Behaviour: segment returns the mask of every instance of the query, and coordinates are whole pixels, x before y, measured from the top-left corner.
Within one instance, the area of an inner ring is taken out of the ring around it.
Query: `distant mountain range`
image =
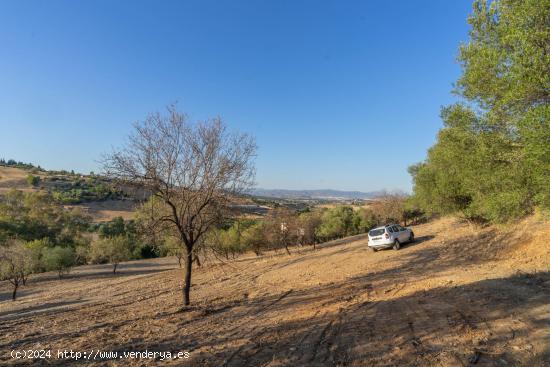
[[[328,189],[310,190],[297,190],[275,189],[254,188],[249,192],[251,195],[271,198],[292,199],[314,199],[337,200],[369,199],[376,197],[382,194],[382,191],[365,192],[355,191],[344,191]]]

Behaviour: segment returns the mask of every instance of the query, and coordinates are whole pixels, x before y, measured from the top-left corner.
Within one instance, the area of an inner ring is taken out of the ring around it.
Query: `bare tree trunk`
[[[183,295],[184,305],[187,306],[190,304],[190,296],[191,278],[192,268],[193,256],[192,251],[193,250],[188,247],[186,252],[185,265],[185,274],[183,291]]]
[[[195,255],[194,258],[195,262],[196,262],[198,267],[201,267],[201,263],[199,258],[198,255]]]
[[[23,274],[22,278],[23,286],[26,286],[27,277],[29,276],[24,276]]]
[[[179,267],[180,269],[182,266],[182,258],[181,254],[177,256]]]
[[[286,251],[288,255],[292,255],[291,254],[289,250],[288,246],[285,242],[284,246]]]
[[[20,283],[16,282],[12,285],[14,285],[14,288],[12,294],[12,301],[15,301],[16,299],[16,294],[19,284]]]
[[[116,271],[118,263],[114,263],[113,266],[113,275],[116,274]]]

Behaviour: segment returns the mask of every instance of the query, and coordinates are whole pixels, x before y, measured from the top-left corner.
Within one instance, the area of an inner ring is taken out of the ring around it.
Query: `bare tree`
[[[18,243],[13,242],[7,246],[0,246],[0,280],[7,280],[13,285],[12,300],[15,302],[17,291],[21,283],[25,284],[28,276],[32,270],[32,256],[30,250],[25,247],[22,243],[16,242]]]
[[[392,222],[401,222],[403,219],[403,215],[405,207],[406,195],[399,193],[385,193],[377,198],[370,206],[373,211],[380,219],[381,224],[386,224]]]
[[[134,125],[134,130],[124,147],[111,153],[104,158],[103,165],[106,175],[126,185],[132,185],[147,190],[152,197],[151,218],[152,228],[171,228],[177,232],[180,246],[185,249],[185,275],[183,291],[183,299],[185,306],[190,304],[191,273],[195,247],[204,235],[228,214],[228,205],[232,195],[239,193],[251,186],[254,176],[253,160],[256,150],[254,139],[245,134],[229,133],[225,125],[219,118],[197,123],[190,122],[187,116],[177,111],[175,106],[169,106],[166,116],[158,113],[151,115],[144,121]]]

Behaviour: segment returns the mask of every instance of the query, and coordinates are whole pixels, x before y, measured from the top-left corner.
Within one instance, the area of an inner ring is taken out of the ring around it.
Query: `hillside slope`
[[[31,173],[31,170],[13,167],[0,166],[0,196],[13,189],[29,192],[48,191],[59,189],[61,185],[67,184],[58,179],[64,179],[69,182],[78,180],[75,177],[87,177],[78,175],[50,175],[45,171],[41,171],[32,174],[40,177],[41,181],[38,187],[33,187],[27,183],[26,177]],[[126,198],[123,200],[119,199],[93,200],[77,204],[64,204],[65,207],[70,208],[78,207],[91,216],[92,220],[96,222],[109,221],[116,217],[121,217],[126,220],[133,219],[135,214],[136,204],[133,200]]]
[[[59,282],[53,274],[37,276],[22,291],[20,301],[10,302],[8,283],[0,283],[0,361],[15,364],[32,362],[12,359],[4,351],[15,348],[33,348],[40,344],[43,348],[58,349],[119,351],[190,351],[190,359],[184,363],[194,366],[327,366],[466,366],[472,363],[482,366],[545,366],[550,362],[550,248],[547,241],[550,231],[550,223],[530,218],[505,230],[472,228],[454,219],[446,218],[413,228],[419,240],[396,251],[368,252],[364,239],[326,245],[317,250],[295,248],[292,255],[249,257],[225,264],[211,263],[196,270],[192,290],[193,308],[181,311],[182,270],[176,269],[174,259],[145,260],[121,265],[121,275],[112,277],[109,266],[83,266]],[[156,365],[161,362],[151,360],[125,360],[124,365]],[[163,365],[180,365],[181,361],[163,361]],[[107,361],[95,360],[98,365]]]

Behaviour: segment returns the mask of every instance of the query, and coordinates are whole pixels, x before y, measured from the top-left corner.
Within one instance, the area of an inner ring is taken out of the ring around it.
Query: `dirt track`
[[[258,259],[251,257],[222,265],[207,265],[195,272],[192,293],[193,307],[182,312],[180,288],[182,276],[173,259],[148,260],[121,265],[121,275],[108,275],[110,267],[94,266],[80,268],[61,282],[50,275],[38,276],[22,289],[20,301],[7,301],[9,289],[5,282],[0,284],[0,363],[16,364],[31,362],[11,359],[9,353],[12,349],[33,348],[118,351],[190,351],[190,359],[166,361],[136,359],[87,361],[99,365],[114,365],[263,366],[459,366],[541,366],[550,364],[550,249],[547,240],[550,230],[549,223],[523,222],[537,227],[537,235],[526,239],[523,231],[475,230],[450,218],[414,228],[418,241],[397,251],[368,252],[364,238],[345,244],[334,243],[317,250],[295,249],[292,256],[281,254]],[[75,364],[72,360],[42,360],[46,364]]]

